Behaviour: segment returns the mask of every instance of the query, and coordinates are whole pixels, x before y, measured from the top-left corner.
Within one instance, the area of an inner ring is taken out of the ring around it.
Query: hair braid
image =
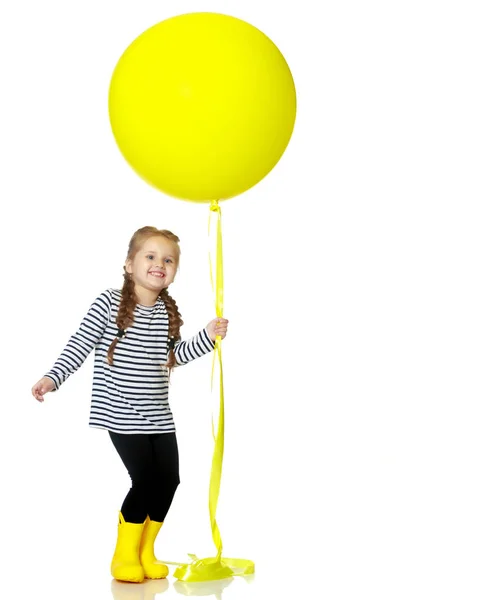
[[[184,324],[176,302],[169,294],[166,288],[161,290],[160,297],[164,302],[168,315],[169,324],[168,335],[169,339],[174,337],[175,341],[180,339],[180,327]],[[173,349],[169,350],[166,366],[172,369],[176,364],[176,358]]]
[[[124,268],[124,282],[122,290],[121,299],[118,310],[116,321],[119,329],[125,330],[133,324],[134,318],[134,310],[137,303],[134,281]],[[107,355],[108,364],[113,365],[113,354],[119,340],[116,336],[109,348]]]
[[[132,276],[128,273],[124,266],[124,280],[116,323],[119,329],[124,331],[134,323],[134,311],[138,302],[138,299],[135,292],[135,284]],[[129,244],[127,256],[127,260],[133,260],[135,256],[145,241],[151,237],[160,236],[176,244],[177,257],[178,261],[180,257],[179,238],[175,234],[168,230],[159,230],[155,227],[147,226],[137,230],[133,235]],[[169,338],[179,339],[180,335],[179,331],[183,323],[175,301],[168,294],[167,289],[163,289],[159,295],[165,304],[169,320]],[[113,357],[115,349],[118,343],[118,337],[116,337],[111,344],[107,353],[107,361],[111,366],[113,363]],[[176,362],[174,351],[170,349],[168,356],[166,365],[171,373],[171,369],[175,366]]]

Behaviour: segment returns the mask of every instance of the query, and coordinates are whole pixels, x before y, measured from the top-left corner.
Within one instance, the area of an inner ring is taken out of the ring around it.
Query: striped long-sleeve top
[[[93,302],[76,333],[72,336],[51,370],[44,375],[53,380],[56,389],[81,366],[91,351],[95,349],[94,369],[89,426],[119,433],[166,433],[175,431],[173,416],[168,401],[168,369],[164,366],[167,360],[168,316],[164,302],[159,297],[154,306],[137,305],[134,312],[134,324],[128,328],[126,335],[119,340],[114,352],[113,365],[107,363],[107,352],[118,331],[116,319],[121,296],[121,290],[107,289]],[[215,345],[204,328],[190,340],[176,342],[174,349],[177,364],[182,365],[213,350]]]

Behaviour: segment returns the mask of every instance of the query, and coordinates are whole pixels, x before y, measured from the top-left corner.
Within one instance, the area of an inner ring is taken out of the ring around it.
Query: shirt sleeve
[[[55,385],[57,391],[61,384],[82,365],[92,350],[102,337],[105,330],[109,322],[111,311],[111,296],[108,290],[100,295],[92,304],[80,325],[79,329],[72,335],[65,348],[55,363],[51,370],[43,375],[52,379]]]
[[[181,366],[212,351],[215,346],[215,342],[211,340],[207,332],[206,327],[195,336],[185,341],[180,341],[176,343],[174,349],[177,365]]]

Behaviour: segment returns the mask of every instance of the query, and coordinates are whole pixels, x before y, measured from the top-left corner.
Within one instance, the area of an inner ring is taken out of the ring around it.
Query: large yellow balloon
[[[176,198],[201,202],[231,198],[249,189],[266,176],[280,159],[290,140],[296,116],[296,94],[291,72],[282,54],[268,37],[252,25],[233,17],[215,13],[190,13],[171,18],[159,23],[142,33],[126,50],[118,62],[112,76],[109,95],[109,111],[112,130],[122,154],[137,173],[153,186]]]

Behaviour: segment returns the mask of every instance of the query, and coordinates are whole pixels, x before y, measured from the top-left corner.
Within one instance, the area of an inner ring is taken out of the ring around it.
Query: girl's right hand
[[[43,377],[33,386],[32,391],[33,396],[39,401],[42,402],[44,401],[44,394],[55,390],[55,385],[52,379],[48,377]]]

